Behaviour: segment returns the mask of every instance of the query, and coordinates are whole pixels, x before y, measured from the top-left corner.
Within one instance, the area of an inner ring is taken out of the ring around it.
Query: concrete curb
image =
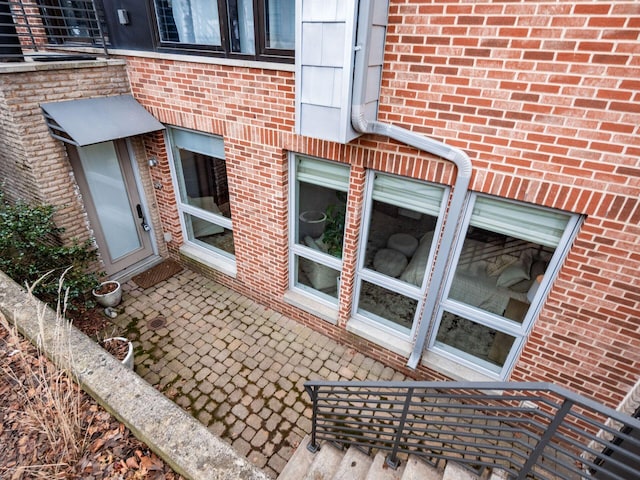
[[[238,454],[227,444],[207,430],[204,426],[160,393],[136,374],[122,365],[96,343],[74,327],[69,328],[66,340],[71,348],[72,356],[61,354],[51,347],[53,340],[60,332],[55,312],[36,299],[30,296],[17,284],[0,271],[0,311],[33,343],[41,344],[46,355],[61,367],[75,373],[84,389],[100,404],[133,432],[135,436],[146,444],[178,473],[191,480],[236,480],[268,480],[268,476]],[[42,330],[38,320],[39,314],[44,318]]]

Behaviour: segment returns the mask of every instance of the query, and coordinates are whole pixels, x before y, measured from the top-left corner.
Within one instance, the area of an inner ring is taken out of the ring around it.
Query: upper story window
[[[264,60],[293,61],[294,44],[295,0],[154,0],[154,4],[160,48],[201,54],[205,52],[231,57],[249,58]]]

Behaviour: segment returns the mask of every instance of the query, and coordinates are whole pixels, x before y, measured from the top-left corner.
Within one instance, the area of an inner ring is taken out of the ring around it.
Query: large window
[[[466,233],[456,249],[456,262],[446,281],[445,294],[430,343],[430,348],[487,372],[503,376],[516,354],[558,266],[575,228],[577,217],[566,213],[474,194],[471,214],[465,219]]]
[[[260,59],[293,59],[294,40],[295,0],[154,0],[154,4],[160,42],[161,46],[165,48],[219,53],[230,57],[235,55]]]
[[[231,211],[223,142],[221,138],[175,128],[169,130],[171,141],[176,178],[179,192],[178,205],[181,214],[187,242],[230,259],[234,259],[235,253],[231,217]]]
[[[349,178],[349,166],[297,155],[293,159],[294,182],[292,186],[294,202],[292,222],[293,286],[313,294],[332,303],[337,303],[339,282],[346,211],[346,201]]]
[[[408,339],[416,322],[427,281],[424,274],[429,271],[433,256],[433,246],[436,240],[443,208],[443,199],[448,189],[442,186],[370,171],[367,194],[367,204],[359,260],[356,313],[360,317],[368,320]]]

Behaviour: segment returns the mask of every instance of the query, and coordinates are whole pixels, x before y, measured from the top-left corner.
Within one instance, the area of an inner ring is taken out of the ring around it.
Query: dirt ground
[[[136,439],[127,428],[108,413],[66,376],[62,375],[24,339],[15,336],[0,322],[0,478],[10,480],[35,479],[125,479],[184,480],[144,444]],[[98,313],[86,314],[86,325],[75,325],[90,335],[103,329]]]

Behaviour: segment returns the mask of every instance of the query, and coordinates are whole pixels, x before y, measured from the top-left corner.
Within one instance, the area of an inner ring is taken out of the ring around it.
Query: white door
[[[153,254],[149,227],[146,221],[126,144],[122,139],[114,142],[110,141],[77,148],[69,148],[69,154],[77,181],[83,197],[83,201],[91,224],[105,272],[110,275],[120,272]]]

